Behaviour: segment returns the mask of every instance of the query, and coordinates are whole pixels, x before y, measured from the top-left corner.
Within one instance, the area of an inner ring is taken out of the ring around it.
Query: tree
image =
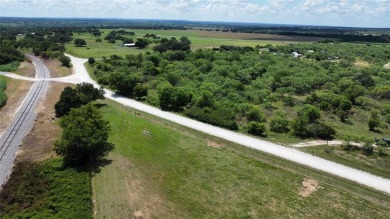
[[[139,38],[136,40],[135,46],[141,49],[142,49],[148,46],[149,45],[149,41],[147,39]]]
[[[248,112],[247,117],[248,121],[252,121],[262,123],[266,122],[266,118],[263,112],[261,112],[261,110],[257,107],[252,107],[252,109]]]
[[[249,123],[247,129],[248,129],[248,133],[253,135],[265,137],[267,136],[266,129],[266,127],[264,123],[258,123],[253,121]]]
[[[61,117],[68,114],[72,108],[77,108],[82,105],[87,104],[95,100],[100,99],[104,99],[104,95],[105,91],[102,88],[98,89],[94,88],[92,84],[86,83],[76,84],[76,88],[72,88],[68,86],[63,90],[58,101],[54,106],[56,115],[57,117]]]
[[[277,133],[287,133],[289,130],[289,122],[287,118],[288,117],[284,117],[277,115],[275,116],[273,116],[270,121],[270,130]]]
[[[55,104],[54,109],[55,107],[55,112],[57,117],[61,117],[67,114],[68,114],[71,109],[72,108],[76,108],[81,106],[82,105],[82,101],[76,90],[68,86],[67,86],[61,93],[59,101]]]
[[[88,57],[88,63],[91,65],[95,64],[95,62],[96,62],[94,58],[90,57],[89,59]]]
[[[64,157],[64,165],[74,166],[85,165],[90,161],[100,159],[109,151],[113,149],[113,145],[107,141],[109,134],[110,127],[108,122],[103,119],[101,113],[92,104],[88,104],[79,108],[72,109],[69,115],[60,120],[60,125],[63,129],[61,140],[55,142],[55,149],[56,153]]]
[[[68,57],[64,55],[60,56],[58,59],[62,64],[62,65],[66,67],[70,67],[71,63],[71,59]]]
[[[372,111],[371,114],[371,116],[368,123],[369,129],[371,131],[375,131],[376,128],[379,127],[380,123],[379,116],[378,117],[378,112],[376,111]]]
[[[138,83],[134,88],[134,96],[138,99],[142,99],[140,98],[144,97],[148,95],[148,88],[141,83]]]
[[[77,47],[81,47],[87,45],[85,40],[83,39],[75,39],[74,41],[74,45]]]

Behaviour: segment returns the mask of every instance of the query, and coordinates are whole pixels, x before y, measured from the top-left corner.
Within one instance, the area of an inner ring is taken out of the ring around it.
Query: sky
[[[0,17],[49,17],[82,18],[114,18],[147,19],[183,20],[202,21],[222,21],[239,22],[285,24],[316,25],[360,27],[385,27],[390,28],[390,0],[277,0],[0,0]]]

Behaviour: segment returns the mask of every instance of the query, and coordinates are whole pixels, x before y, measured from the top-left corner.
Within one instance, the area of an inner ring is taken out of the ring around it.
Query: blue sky
[[[291,24],[320,25],[347,26],[370,27],[390,27],[390,0],[298,0],[54,0],[53,0],[0,0],[0,16],[33,17],[79,17],[96,18],[129,18],[152,19],[171,19],[205,21],[226,21],[245,22]]]

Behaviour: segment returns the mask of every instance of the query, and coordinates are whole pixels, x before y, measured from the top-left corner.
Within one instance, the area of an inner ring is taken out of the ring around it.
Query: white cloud
[[[249,22],[278,23],[287,23],[331,25],[343,25],[347,24],[357,26],[364,24],[366,26],[389,26],[390,14],[390,0],[263,0],[259,1],[253,0],[0,0],[0,16],[22,16],[53,17],[102,17],[125,18],[146,18],[169,19],[210,20]]]

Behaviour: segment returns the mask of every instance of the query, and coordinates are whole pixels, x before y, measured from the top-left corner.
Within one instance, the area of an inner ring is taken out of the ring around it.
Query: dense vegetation
[[[5,91],[7,87],[7,84],[5,80],[0,79],[0,108],[5,105],[7,100],[7,95],[6,97]]]
[[[10,179],[0,194],[0,217],[4,219],[11,218],[84,218],[92,218],[92,206],[91,197],[92,193],[90,184],[91,178],[89,172],[78,171],[71,168],[63,168],[61,159],[51,159],[40,163],[18,163],[15,167]]]
[[[190,52],[165,46],[163,50],[158,49],[168,42],[181,42],[174,39],[161,39],[161,44],[154,49],[159,52],[121,57],[115,55],[97,62],[94,66],[94,73],[100,84],[109,86],[124,95],[138,98],[166,110],[181,112],[190,117],[209,123],[234,130],[247,130],[252,127],[263,128],[262,123],[272,124],[271,130],[275,132],[285,132],[289,130],[295,135],[306,138],[311,137],[330,138],[336,134],[331,121],[339,121],[348,125],[364,124],[368,132],[369,117],[366,113],[372,111],[376,119],[375,127],[387,130],[390,119],[390,97],[389,70],[382,67],[390,58],[390,47],[378,45],[359,45],[327,43],[302,44],[272,47],[271,45],[261,48],[223,46],[219,49]],[[247,114],[254,108],[258,108],[261,114],[265,114],[273,120],[250,120]],[[368,63],[369,67],[363,68],[354,65],[356,60],[362,60]],[[290,54],[294,51],[303,56],[296,59]],[[266,132],[252,131],[262,136],[266,136]]]

